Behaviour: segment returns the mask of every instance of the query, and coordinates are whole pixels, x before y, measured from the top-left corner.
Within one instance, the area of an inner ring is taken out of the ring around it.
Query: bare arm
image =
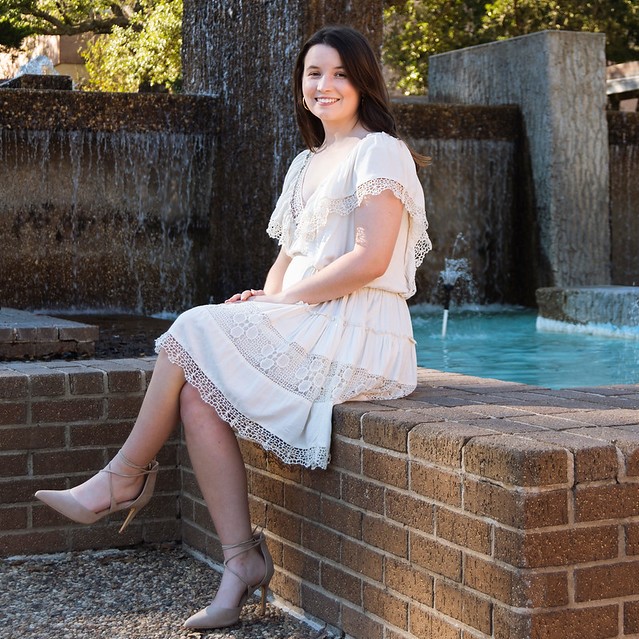
[[[265,287],[266,295],[259,297],[260,301],[287,303],[305,302],[311,304],[319,303],[344,296],[366,285],[384,273],[389,266],[401,224],[403,205],[388,189],[379,195],[368,197],[354,213],[356,232],[355,246],[351,251],[341,256],[318,272],[298,282],[284,291],[275,291],[278,284],[281,290],[280,269],[284,262],[284,258],[278,266],[279,256],[270,272]],[[274,291],[266,290],[272,280]]]
[[[286,254],[282,247],[275,261],[269,271],[264,286],[264,293],[267,295],[276,294],[281,292],[284,275],[292,258]]]

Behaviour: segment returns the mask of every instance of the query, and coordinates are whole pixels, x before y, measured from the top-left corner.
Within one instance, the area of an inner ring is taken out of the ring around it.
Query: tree
[[[40,35],[73,35],[91,32],[94,36],[82,53],[90,76],[86,88],[109,91],[136,91],[142,86],[158,86],[171,91],[179,87],[181,75],[181,38],[182,0],[136,0],[132,2],[109,0],[0,0],[0,46],[18,48],[27,36]]]
[[[88,32],[96,33],[109,33],[114,26],[128,26],[131,16],[136,12],[136,5],[133,3],[99,0],[0,0],[0,46],[18,48],[26,37],[34,35],[75,35]]]
[[[159,1],[139,0],[143,10],[134,14],[127,27],[115,26],[109,35],[96,37],[83,54],[89,76],[88,88],[106,91],[136,91],[143,87],[160,87],[166,90],[178,90],[181,83],[181,50],[182,0],[165,0]]]
[[[385,10],[385,27],[384,62],[389,67],[397,88],[405,94],[423,94],[427,88],[428,57],[433,54],[548,29],[605,32],[607,39],[606,52],[609,62],[614,63],[639,58],[639,7],[636,0],[505,0],[495,0],[491,4],[472,0],[403,0],[399,2],[387,2]]]

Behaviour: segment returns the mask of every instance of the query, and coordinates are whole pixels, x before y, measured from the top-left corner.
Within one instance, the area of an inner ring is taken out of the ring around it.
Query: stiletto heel
[[[159,465],[157,461],[153,460],[146,466],[140,466],[133,464],[120,450],[118,454],[127,466],[138,472],[129,474],[121,473],[111,469],[111,463],[101,471],[109,474],[110,507],[97,513],[86,508],[75,499],[69,490],[54,491],[50,490],[40,490],[35,493],[36,498],[75,522],[85,524],[92,524],[109,515],[116,512],[129,509],[129,512],[119,531],[121,533],[125,530],[136,515],[150,500],[153,494]],[[124,477],[146,476],[143,487],[136,499],[117,503],[115,499],[112,482],[112,475]]]
[[[228,608],[216,607],[214,603],[196,613],[184,622],[184,627],[198,629],[214,629],[228,627],[238,622],[241,611],[247,600],[257,589],[261,589],[261,611],[264,616],[266,608],[266,597],[269,584],[274,572],[274,568],[271,555],[266,545],[266,540],[263,533],[258,533],[249,540],[229,545],[222,545],[223,551],[238,548],[240,550],[224,561],[224,567],[229,570],[248,586],[241,598],[236,608]],[[228,565],[231,560],[239,555],[249,551],[255,547],[260,551],[265,563],[265,571],[264,576],[258,584],[249,584]]]

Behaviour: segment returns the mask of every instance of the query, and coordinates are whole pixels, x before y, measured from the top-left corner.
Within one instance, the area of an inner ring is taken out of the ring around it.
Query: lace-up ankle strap
[[[144,466],[140,466],[135,464],[125,456],[121,450],[117,453],[123,459],[124,464],[143,473],[147,473],[151,471],[157,463],[155,459],[150,462]]]

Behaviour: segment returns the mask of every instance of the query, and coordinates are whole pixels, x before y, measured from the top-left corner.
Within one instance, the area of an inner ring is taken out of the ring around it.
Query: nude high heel
[[[228,627],[238,622],[241,610],[250,596],[259,588],[261,589],[261,614],[265,615],[266,597],[269,584],[274,572],[274,568],[271,556],[266,545],[266,540],[263,533],[258,533],[249,540],[235,544],[221,546],[223,550],[240,549],[236,553],[224,561],[224,567],[229,570],[248,586],[240,600],[237,608],[228,608],[216,607],[214,603],[196,613],[184,622],[184,627],[198,629],[214,629]],[[248,551],[253,548],[258,548],[265,560],[265,571],[264,576],[258,584],[249,584],[228,565],[233,558]]]
[[[137,514],[150,500],[153,494],[159,466],[158,462],[153,460],[146,466],[138,466],[134,464],[121,452],[117,453],[127,466],[138,472],[129,474],[121,473],[111,469],[111,462],[101,472],[109,473],[110,507],[104,510],[96,513],[82,506],[68,490],[55,491],[51,490],[40,490],[35,493],[35,497],[52,508],[75,522],[85,524],[92,524],[112,513],[128,509],[130,510],[118,533],[123,532]],[[112,482],[112,475],[124,477],[146,476],[143,487],[136,499],[117,503],[114,497]]]

